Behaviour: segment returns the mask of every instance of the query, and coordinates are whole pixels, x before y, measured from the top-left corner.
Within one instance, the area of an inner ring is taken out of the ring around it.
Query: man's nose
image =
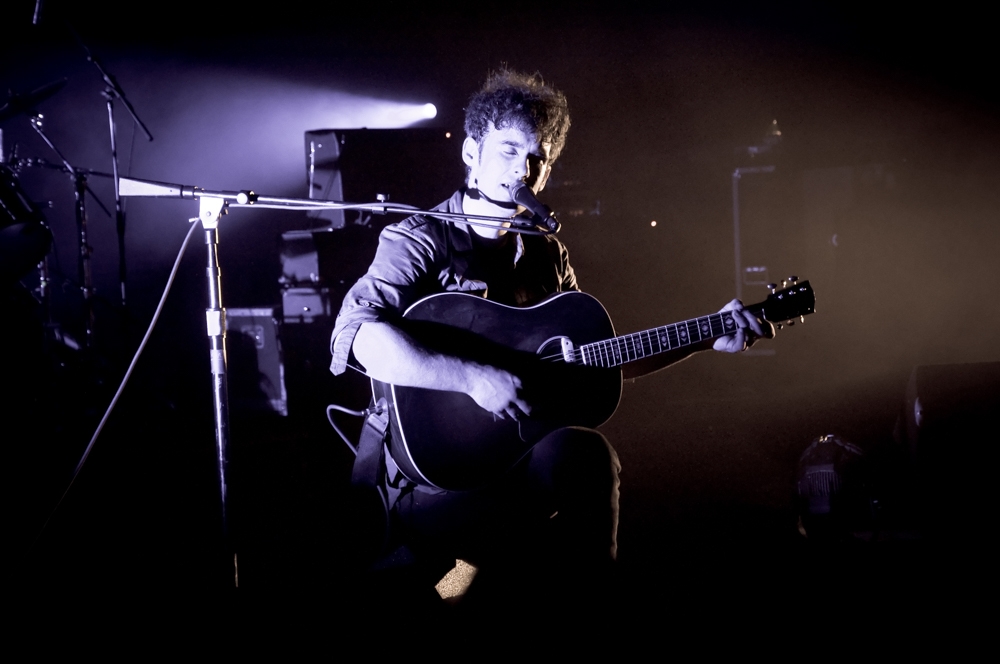
[[[515,161],[511,171],[516,175],[518,179],[522,179],[528,174],[530,167],[527,158],[522,161]]]

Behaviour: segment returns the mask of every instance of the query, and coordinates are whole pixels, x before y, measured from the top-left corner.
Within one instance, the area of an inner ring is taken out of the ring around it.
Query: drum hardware
[[[5,282],[18,280],[42,261],[49,251],[52,241],[52,234],[40,209],[24,192],[13,170],[0,163],[0,278]]]
[[[24,113],[34,113],[35,106],[53,96],[65,86],[68,79],[64,78],[44,85],[24,95],[10,93],[7,102],[0,109],[0,122]]]
[[[90,347],[93,342],[94,318],[92,297],[94,293],[91,260],[92,249],[88,241],[86,198],[88,192],[107,216],[112,215],[87,184],[88,171],[84,169],[77,169],[65,158],[43,130],[43,115],[35,112],[30,118],[30,125],[62,162],[63,171],[73,176],[79,253],[78,254],[78,275],[81,293],[84,301],[84,347]]]

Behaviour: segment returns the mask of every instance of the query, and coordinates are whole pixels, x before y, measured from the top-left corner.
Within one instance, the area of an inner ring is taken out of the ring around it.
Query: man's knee
[[[567,427],[553,432],[540,441],[532,451],[532,464],[539,463],[549,466],[559,473],[568,472],[579,478],[583,476],[591,476],[606,477],[615,483],[620,469],[620,464],[617,454],[605,436],[596,430],[576,427]]]

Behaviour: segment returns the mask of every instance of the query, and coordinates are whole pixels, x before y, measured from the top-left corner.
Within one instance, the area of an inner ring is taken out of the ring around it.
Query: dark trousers
[[[556,559],[563,568],[608,566],[616,557],[620,465],[617,455],[605,437],[595,430],[572,427],[557,430],[544,438],[500,481],[476,490],[463,492],[430,492],[419,486],[403,491],[391,509],[391,520],[396,533],[416,554],[460,558],[482,567],[537,565],[540,559]]]

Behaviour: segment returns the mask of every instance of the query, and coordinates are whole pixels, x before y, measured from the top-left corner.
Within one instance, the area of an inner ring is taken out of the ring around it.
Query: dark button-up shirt
[[[349,291],[338,315],[331,342],[332,359],[331,370],[334,374],[342,374],[351,359],[351,348],[357,331],[362,323],[370,321],[396,322],[400,319],[409,306],[425,296],[446,291],[477,292],[491,300],[512,306],[530,306],[550,294],[579,288],[565,246],[554,237],[507,233],[497,240],[482,238],[466,224],[442,220],[429,215],[417,215],[383,229],[375,257],[367,273]],[[463,190],[459,190],[451,198],[434,209],[448,212],[462,212]]]

